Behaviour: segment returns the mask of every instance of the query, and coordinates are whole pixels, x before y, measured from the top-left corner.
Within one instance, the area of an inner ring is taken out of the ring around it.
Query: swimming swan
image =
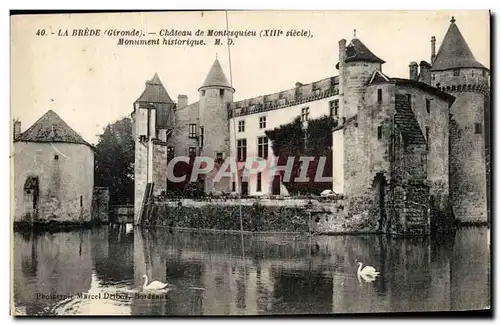
[[[167,289],[168,285],[168,284],[160,282],[161,281],[152,281],[152,282],[148,284],[148,277],[147,275],[143,275],[144,280],[143,289],[144,290],[160,290]]]
[[[375,277],[381,273],[379,272],[377,272],[375,268],[371,266],[364,266],[366,267],[362,268],[362,263],[360,262],[358,262],[359,268],[358,266],[357,274],[363,276],[371,276]]]

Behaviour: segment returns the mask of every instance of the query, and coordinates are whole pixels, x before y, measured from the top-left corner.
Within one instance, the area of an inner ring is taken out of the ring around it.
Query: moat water
[[[18,312],[30,315],[232,315],[310,314],[465,310],[490,308],[490,257],[489,228],[460,228],[456,233],[437,240],[426,238],[397,238],[373,235],[357,236],[344,236],[244,235],[184,233],[170,233],[167,229],[145,230],[112,227],[50,233],[14,233],[14,303]],[[140,293],[144,273],[152,280],[157,280],[171,284],[169,293],[153,296]],[[357,260],[374,267],[382,274],[372,282],[357,276]]]

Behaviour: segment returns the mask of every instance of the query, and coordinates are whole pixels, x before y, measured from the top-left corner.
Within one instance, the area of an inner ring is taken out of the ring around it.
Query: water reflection
[[[128,229],[124,227],[105,227],[97,229],[55,233],[15,233],[14,294],[16,307],[29,315],[38,314],[161,315],[225,315],[306,314],[456,310],[486,308],[490,303],[490,254],[487,228],[463,228],[454,235],[436,241],[426,238],[397,238],[381,236],[331,236],[307,238],[288,235],[275,236],[265,235],[244,236],[244,243],[239,235],[219,234],[171,233],[164,229]],[[142,274],[148,275],[149,279],[171,283],[172,289],[166,297],[153,299],[138,295],[143,283]],[[356,275],[358,261],[374,266],[381,274],[373,282]],[[100,294],[100,299],[91,299],[87,297]]]

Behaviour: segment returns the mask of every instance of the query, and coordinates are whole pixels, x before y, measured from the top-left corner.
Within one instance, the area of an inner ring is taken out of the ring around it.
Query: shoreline
[[[383,235],[396,237],[413,238],[417,238],[437,236],[449,234],[461,228],[480,228],[485,227],[490,228],[489,222],[477,222],[466,222],[457,224],[452,230],[427,234],[386,233],[379,231],[350,231],[340,232],[326,231],[322,232],[286,231],[260,231],[213,229],[201,228],[175,227],[164,225],[134,225],[134,227],[140,230],[155,229],[164,229],[168,232],[210,233],[229,234],[258,235],[297,235],[306,237],[319,236],[343,236],[350,235],[354,236],[367,235]],[[97,223],[85,222],[87,223],[66,222],[34,223],[36,224],[16,222],[13,226],[14,232],[57,232],[74,231],[87,229],[98,228],[105,226],[124,226],[128,224]]]

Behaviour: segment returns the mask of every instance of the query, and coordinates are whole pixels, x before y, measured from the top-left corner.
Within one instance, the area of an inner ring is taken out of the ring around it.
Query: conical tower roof
[[[232,88],[226,77],[220,64],[218,60],[219,59],[216,59],[213,64],[203,84],[200,88],[200,89],[206,87],[223,87]]]
[[[349,44],[346,49],[346,57],[345,62],[358,61],[362,61],[380,63],[385,63],[385,61],[381,59],[374,54],[357,38],[353,38]]]
[[[463,36],[455,22],[455,19],[452,17],[450,25],[446,34],[445,35],[438,52],[432,64],[432,70],[435,71],[445,70],[459,68],[475,68],[486,69],[483,65],[476,60]]]
[[[170,97],[161,81],[156,72],[152,79],[146,82],[146,87],[142,94],[136,101],[137,102],[163,103],[174,103]]]
[[[93,147],[87,142],[60,117],[53,110],[49,110],[29,128],[19,136],[17,137],[15,141],[30,142],[59,142],[68,143],[83,144]]]

